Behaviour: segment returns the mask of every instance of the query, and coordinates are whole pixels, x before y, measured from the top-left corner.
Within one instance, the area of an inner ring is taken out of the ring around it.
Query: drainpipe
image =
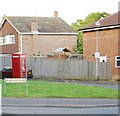
[[[19,50],[22,54],[22,34],[20,34],[20,38],[19,45],[20,43]]]

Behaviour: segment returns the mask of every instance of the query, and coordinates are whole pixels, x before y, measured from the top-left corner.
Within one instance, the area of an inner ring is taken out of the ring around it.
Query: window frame
[[[0,39],[1,43],[0,41],[0,45],[4,45],[15,44],[16,42],[16,36],[13,34],[9,35],[1,36]]]
[[[120,56],[116,56],[115,57],[115,66],[116,68],[120,68],[120,64],[119,66],[117,62],[118,60],[120,63]],[[117,58],[119,57],[119,59]]]

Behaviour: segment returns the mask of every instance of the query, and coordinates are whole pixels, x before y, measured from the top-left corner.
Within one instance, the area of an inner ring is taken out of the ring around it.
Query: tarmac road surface
[[[15,113],[22,114],[118,114],[118,100],[116,99],[74,99],[56,98],[2,98],[2,113],[7,114],[17,114]]]
[[[56,107],[58,108],[54,107],[3,107],[2,110],[3,113],[6,114],[118,114],[118,107],[102,107],[86,108],[62,108]]]

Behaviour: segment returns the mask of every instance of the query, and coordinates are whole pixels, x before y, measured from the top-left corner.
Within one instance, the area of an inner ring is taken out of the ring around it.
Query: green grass
[[[61,83],[57,82],[39,81],[28,81],[29,93],[28,97],[43,98],[114,98],[112,99],[118,98],[118,91],[113,89],[106,88],[94,86],[84,86],[79,84]],[[21,84],[14,83],[10,84],[8,83],[6,87],[6,94],[4,94],[4,86],[2,86],[2,96],[5,97],[26,97],[26,85],[25,83]],[[3,81],[2,83],[4,83]]]

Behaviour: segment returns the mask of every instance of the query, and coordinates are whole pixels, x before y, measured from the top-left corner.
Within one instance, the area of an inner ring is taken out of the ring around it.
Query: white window
[[[120,68],[120,56],[116,56],[115,59],[115,67]]]
[[[2,38],[1,36],[0,39],[0,45],[3,43]]]
[[[6,41],[5,37],[2,37],[3,44],[7,43],[6,42]]]
[[[15,43],[15,35],[11,35],[10,43],[11,41],[11,43]]]
[[[10,44],[10,35],[6,35],[5,38],[5,44]]]
[[[0,45],[4,44],[2,43],[5,42],[5,37],[0,37]]]
[[[0,37],[0,45],[13,44],[16,42],[15,38],[16,40],[15,35],[7,35],[3,37]]]

